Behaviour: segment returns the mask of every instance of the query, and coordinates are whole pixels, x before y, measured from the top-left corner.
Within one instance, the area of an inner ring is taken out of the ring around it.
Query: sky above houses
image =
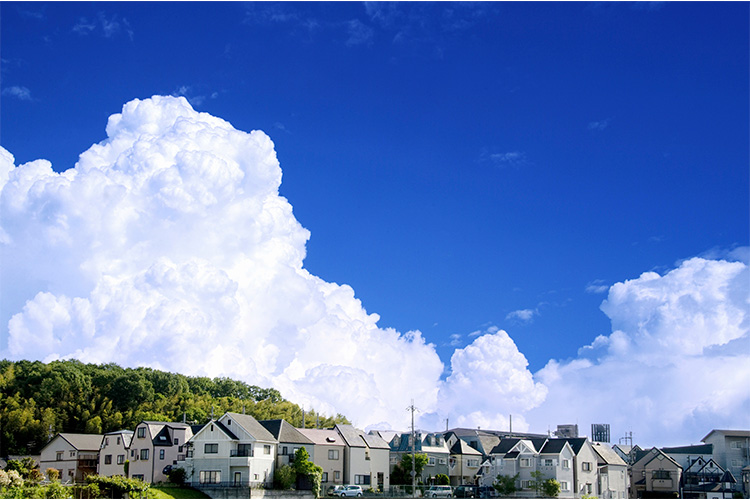
[[[69,359],[154,367],[189,374],[232,376],[280,389],[288,399],[323,412],[347,414],[357,425],[406,429],[412,398],[423,429],[459,426],[506,429],[542,432],[573,422],[587,435],[592,423],[610,423],[613,443],[628,431],[643,445],[695,444],[713,428],[750,427],[750,318],[748,128],[748,3],[235,3],[1,2],[0,11],[1,96],[0,101],[0,356],[15,359]]]

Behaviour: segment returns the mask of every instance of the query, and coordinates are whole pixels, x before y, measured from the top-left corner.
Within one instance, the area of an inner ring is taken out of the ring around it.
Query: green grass
[[[151,486],[148,491],[148,499],[200,499],[211,498],[200,491],[189,487],[182,488],[173,486]]]

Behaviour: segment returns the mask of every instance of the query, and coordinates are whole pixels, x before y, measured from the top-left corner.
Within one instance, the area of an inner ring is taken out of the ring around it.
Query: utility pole
[[[411,472],[412,482],[412,493],[414,498],[416,498],[416,480],[415,461],[416,463],[415,448],[416,440],[414,422],[414,412],[419,410],[414,406],[414,402],[412,398],[411,405],[407,409],[407,411],[411,411],[411,432],[412,468]]]
[[[302,428],[304,429],[306,428],[305,421],[305,414],[304,405],[302,408]]]

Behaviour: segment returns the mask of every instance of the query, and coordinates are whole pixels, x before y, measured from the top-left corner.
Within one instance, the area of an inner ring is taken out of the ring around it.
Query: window
[[[288,448],[287,446],[283,446],[282,449],[282,455],[288,455]]]
[[[322,475],[322,483],[327,483],[328,481],[328,474],[327,472],[323,472]]]
[[[130,453],[131,458],[135,457],[136,455],[137,449],[132,449]]]
[[[174,438],[174,445],[178,445],[179,444],[179,440],[178,438]]]
[[[435,457],[430,457],[429,456],[427,465],[430,466],[434,466],[436,463]]]
[[[566,468],[570,468],[570,463],[568,459],[563,459],[562,463],[562,467],[568,469]]]
[[[221,483],[221,471],[200,471],[199,478],[200,483],[205,484]]]
[[[178,449],[178,453],[182,453],[183,451],[184,446],[183,448],[183,446],[179,446]]]
[[[553,460],[551,459],[544,459],[544,466],[549,467],[553,466]]]
[[[231,425],[231,420],[227,420],[227,424],[228,426]]]
[[[732,459],[731,462],[731,467],[740,467],[743,465],[743,461],[739,459]]]
[[[264,454],[269,455],[271,454],[271,445],[264,445]]]
[[[743,444],[742,441],[731,441],[730,446],[731,449],[741,449]]]
[[[218,443],[206,443],[204,446],[204,453],[207,454],[214,454],[218,453]]]
[[[149,449],[142,449],[140,452],[140,459],[143,460],[148,460],[149,456]]]
[[[60,461],[63,460],[63,453],[64,452],[60,451],[56,453],[56,460]]]
[[[334,471],[334,476],[336,481],[340,480],[341,473],[339,472],[341,471]]]
[[[131,476],[135,479],[144,480],[144,475],[142,474],[134,474]]]
[[[592,484],[590,483],[586,483],[585,488],[587,496],[592,494]]]
[[[112,455],[105,455],[104,459],[104,463],[107,465],[111,464],[112,462]]]
[[[117,464],[120,465],[124,464],[125,460],[125,455],[118,455],[117,458]]]
[[[670,479],[670,471],[662,470],[654,470],[653,473],[652,478],[655,479]]]
[[[237,456],[248,457],[252,457],[254,456],[253,451],[252,444],[246,444],[238,444],[237,455]]]
[[[354,484],[357,485],[370,485],[370,475],[355,475],[355,480]]]
[[[390,456],[390,463],[393,464],[397,464],[399,461],[398,457],[394,455]],[[330,460],[330,456],[329,454],[329,458]]]
[[[137,429],[137,437],[140,438],[145,438],[145,431],[146,431],[145,427],[141,427]]]
[[[561,487],[561,491],[569,491],[569,486],[567,481],[561,481],[560,483]]]
[[[480,459],[467,459],[467,467],[477,467],[480,465],[479,460]]]
[[[531,481],[529,480],[522,480],[521,483],[521,489],[530,489],[531,487]]]
[[[520,462],[520,466],[523,467],[531,467],[531,459],[527,458],[521,458]]]
[[[74,450],[70,450],[69,455],[72,459],[73,458],[76,456],[76,452]]]
[[[121,438],[119,437],[117,437],[117,445],[120,445],[121,443]]]
[[[444,458],[440,458],[439,460],[439,464],[444,465],[446,464],[446,459]]]
[[[105,437],[105,446],[109,445],[109,438],[107,437]]]
[[[582,470],[585,471],[591,471],[591,463],[589,462],[582,462]]]
[[[338,450],[333,449],[328,451],[328,459],[331,460],[338,460],[339,458],[339,450]]]
[[[159,458],[160,460],[164,460],[165,456],[165,450],[163,449],[162,448],[159,452]]]

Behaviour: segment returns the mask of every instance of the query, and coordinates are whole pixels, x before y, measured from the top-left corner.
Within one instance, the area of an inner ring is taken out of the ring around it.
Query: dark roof
[[[720,481],[720,482],[725,483],[735,483],[737,482],[730,470],[726,470]]]
[[[263,420],[258,422],[267,430],[280,442],[287,443],[313,445],[314,442],[302,434],[293,426],[284,420],[282,419],[277,419],[273,420]]]
[[[513,451],[505,454],[503,458],[512,459],[517,457],[517,456],[521,453],[517,451]]]
[[[566,440],[562,439],[548,439],[540,452],[544,454],[559,454],[562,450],[567,442]]]
[[[517,444],[520,439],[518,438],[507,438],[503,439],[491,450],[490,454],[505,454]]]
[[[713,444],[703,444],[701,445],[694,445],[675,447],[664,447],[660,449],[668,454],[679,454],[700,455],[713,454]]]
[[[229,437],[234,440],[239,440],[239,438],[228,428],[225,425],[218,421],[215,421],[211,423],[213,423],[217,425],[217,427]]]
[[[172,440],[169,433],[169,429],[165,425],[154,437],[152,440],[152,444],[156,446],[172,446]]]
[[[479,451],[475,449],[459,438],[450,449],[450,454],[473,455],[482,455]]]
[[[336,424],[335,429],[338,430],[344,441],[349,447],[358,447],[360,448],[365,447],[365,443],[357,429],[353,426],[349,424]]]
[[[229,420],[230,419],[239,425],[247,432],[257,440],[274,442],[276,440],[273,435],[251,415],[234,413],[232,412],[226,412],[225,414]]]
[[[537,451],[540,451],[544,446],[547,440],[547,438],[531,438],[533,439],[529,439],[529,440]]]
[[[569,438],[565,440],[571,445],[571,446],[575,454],[578,455],[578,454],[586,441],[587,441],[587,438]]]

